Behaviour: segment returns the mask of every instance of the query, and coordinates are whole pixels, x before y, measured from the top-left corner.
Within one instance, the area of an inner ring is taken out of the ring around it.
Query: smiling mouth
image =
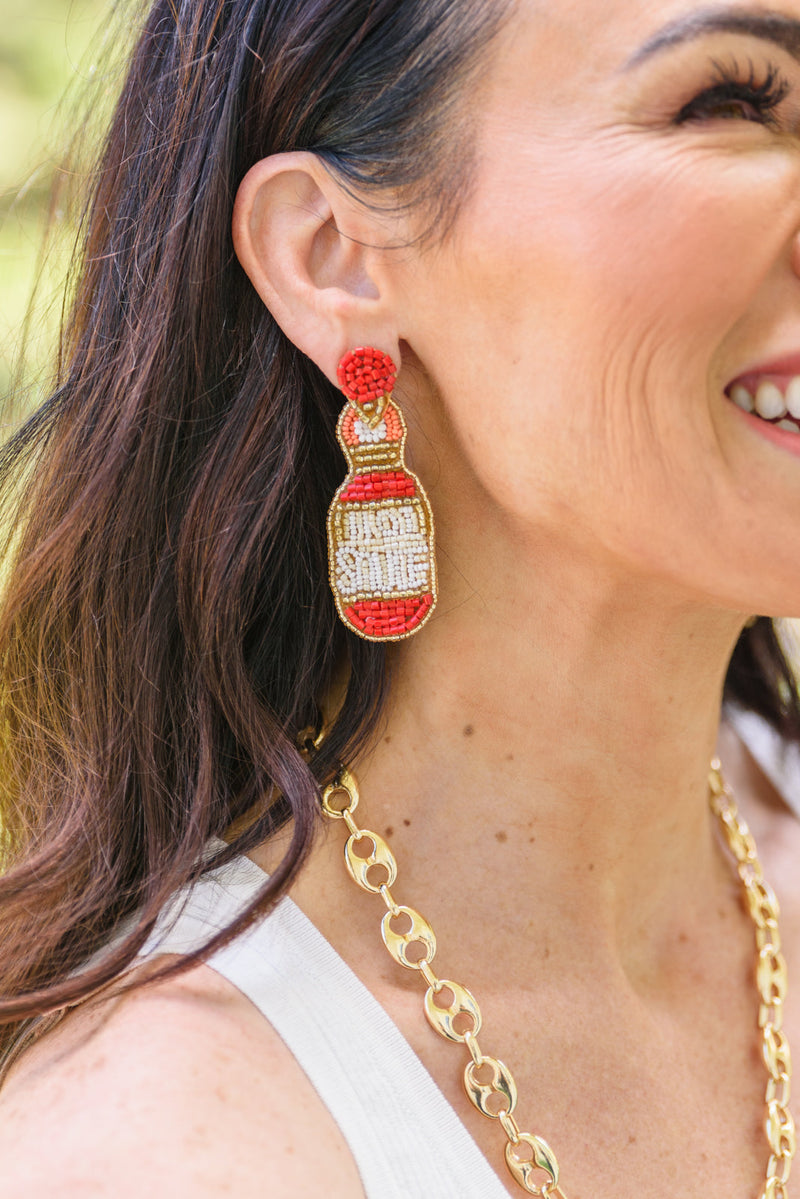
[[[800,433],[800,374],[789,377],[763,379],[759,382],[738,380],[726,389],[726,394],[733,403],[743,411],[753,415],[776,427],[789,432]]]

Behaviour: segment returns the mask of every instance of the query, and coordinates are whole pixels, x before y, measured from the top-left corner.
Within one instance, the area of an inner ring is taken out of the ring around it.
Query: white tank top
[[[273,911],[224,949],[210,956],[206,963],[238,988],[264,1015],[291,1051],[338,1125],[354,1157],[367,1199],[508,1199],[509,1194],[441,1091],[392,1020],[318,930],[289,898],[284,898]],[[190,952],[209,940],[214,931],[224,928],[265,884],[266,874],[248,858],[241,858],[203,878],[189,894],[181,894],[166,911],[141,954]],[[786,746],[757,716],[733,711],[728,717],[761,766],[796,812],[800,807],[800,748]]]
[[[334,1118],[351,1150],[368,1199],[508,1199],[508,1193],[454,1111],[395,1024],[343,960],[295,904],[285,897],[268,916],[207,959],[207,964],[233,984],[258,1007],[289,1048]],[[226,926],[265,884],[267,875],[244,856],[202,878],[190,892],[175,899],[141,953],[187,953],[207,942],[213,932]]]

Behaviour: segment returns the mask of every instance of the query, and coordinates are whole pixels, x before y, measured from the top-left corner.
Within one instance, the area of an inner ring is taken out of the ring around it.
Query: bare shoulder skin
[[[203,1199],[233,1194],[239,1199],[304,1199],[324,1193],[332,1199],[352,1199],[363,1194],[357,1170],[338,1129],[295,1060],[261,1014],[234,987],[209,968],[201,965],[182,978],[161,983],[124,997],[107,999],[73,1015],[19,1061],[0,1094],[0,1157],[3,1163],[1,1199],[88,1199],[96,1196],[111,1199]]]

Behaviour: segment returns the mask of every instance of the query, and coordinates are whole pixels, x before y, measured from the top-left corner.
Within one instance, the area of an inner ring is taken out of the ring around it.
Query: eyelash
[[[745,105],[754,111],[754,116],[741,115],[741,119],[768,124],[775,123],[771,113],[779,106],[791,89],[789,82],[773,64],[768,64],[766,77],[758,84],[754,63],[749,63],[749,73],[746,78],[736,62],[726,65],[715,61],[714,66],[718,81],[704,90],[681,109],[676,119],[676,124],[704,118],[713,118],[715,109],[725,105],[738,104]]]

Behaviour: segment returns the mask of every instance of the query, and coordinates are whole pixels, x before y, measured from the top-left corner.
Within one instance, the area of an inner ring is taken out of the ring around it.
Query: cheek
[[[431,303],[432,338],[422,352],[445,398],[454,397],[456,423],[468,451],[477,455],[493,491],[509,471],[526,482],[530,503],[546,494],[576,505],[586,474],[630,482],[632,464],[641,463],[648,487],[660,487],[659,460],[666,480],[676,477],[689,433],[700,450],[713,448],[713,430],[708,402],[710,384],[721,394],[723,378],[715,379],[715,356],[730,329],[739,321],[782,254],[797,216],[798,176],[796,155],[764,151],[736,156],[711,146],[671,148],[658,142],[644,150],[639,133],[634,144],[565,150],[555,170],[506,154],[485,164],[481,180],[443,264]]]
[[[514,171],[508,169],[511,153],[485,163],[481,185],[462,232],[463,283],[467,291],[485,297],[484,313],[506,330],[530,329],[531,309],[544,325],[573,323],[572,338],[584,339],[594,323],[607,327],[624,315],[629,321],[652,323],[654,315],[666,327],[695,329],[698,316],[709,331],[726,329],[750,301],[796,227],[800,189],[800,157],[795,149],[724,149],[720,143],[670,144],[651,134],[629,132],[561,149],[555,166],[534,153],[527,159],[517,154]]]
[[[583,244],[587,251],[571,258],[570,267],[582,280],[585,299],[605,294],[607,327],[622,315],[634,324],[657,322],[690,351],[704,340],[709,353],[756,299],[766,277],[785,256],[785,249],[797,218],[797,170],[775,170],[776,163],[727,164],[724,169],[697,156],[688,162],[676,163],[643,178],[623,179],[613,194],[589,194],[584,198],[597,217],[590,230],[583,229]]]

